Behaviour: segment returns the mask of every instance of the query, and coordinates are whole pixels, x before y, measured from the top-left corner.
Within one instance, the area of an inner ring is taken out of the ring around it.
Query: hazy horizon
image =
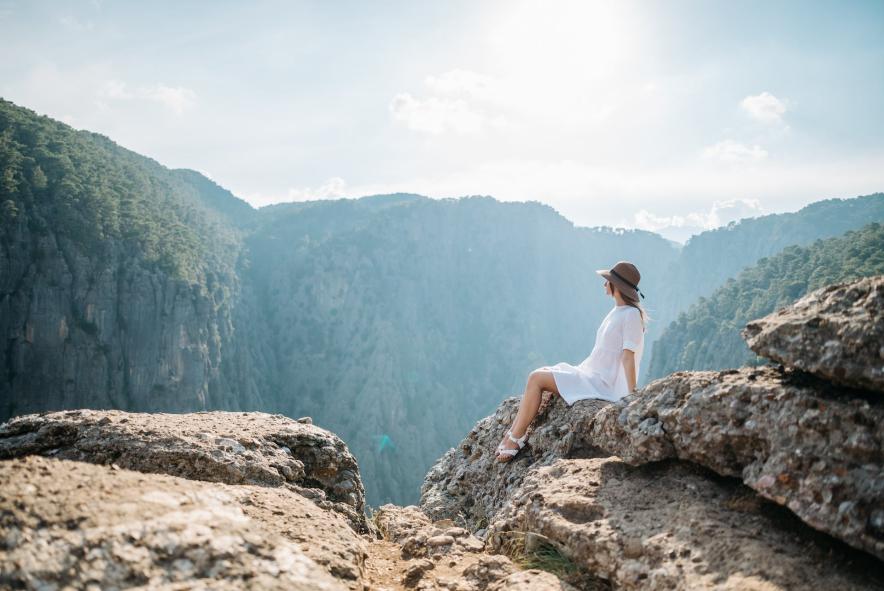
[[[884,78],[873,74],[884,70],[884,4],[873,2],[715,5],[691,2],[654,4],[584,2],[386,3],[382,6],[354,3],[152,4],[148,6],[92,0],[68,3],[0,1],[0,48],[11,57],[0,66],[0,95],[20,105],[108,137],[169,167],[198,170],[252,205],[406,192],[437,198],[488,195],[502,201],[537,201],[548,204],[577,226],[642,228],[683,243],[689,236],[742,218],[797,210],[813,201],[874,193],[884,189],[884,140],[877,132],[884,124]]]

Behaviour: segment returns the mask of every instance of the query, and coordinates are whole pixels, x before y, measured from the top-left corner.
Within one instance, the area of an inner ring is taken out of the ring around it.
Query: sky
[[[668,1],[512,0],[249,2],[0,1],[0,96],[79,128],[98,132],[167,166],[200,171],[257,207],[280,202],[407,192],[438,198],[488,194],[502,201],[539,201],[550,205],[576,225],[642,228],[682,241],[694,233],[745,217],[796,210],[817,200],[884,192],[884,1]]]

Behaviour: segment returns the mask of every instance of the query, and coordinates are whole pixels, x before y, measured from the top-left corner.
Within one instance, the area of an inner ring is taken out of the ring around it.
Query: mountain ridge
[[[538,202],[501,202],[487,195],[437,200],[409,193],[283,204],[256,209],[197,172],[169,170],[96,134],[79,131],[0,101],[0,178],[13,179],[0,186],[0,331],[7,335],[0,361],[0,418],[45,410],[90,407],[143,411],[256,410],[311,417],[346,437],[364,470],[368,501],[415,501],[421,475],[452,442],[509,393],[520,392],[531,369],[563,360],[577,363],[589,353],[595,328],[610,304],[594,271],[621,259],[632,260],[643,272],[642,285],[652,317],[645,355],[648,360],[669,293],[688,299],[670,272],[685,251],[651,231],[577,226],[548,205]],[[849,209],[878,215],[881,198],[874,196]],[[714,268],[716,258],[698,261]]]

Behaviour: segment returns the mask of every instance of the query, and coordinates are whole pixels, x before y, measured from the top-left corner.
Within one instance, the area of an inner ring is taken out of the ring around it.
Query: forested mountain
[[[884,225],[873,223],[858,230],[850,231],[839,237],[816,241],[804,247],[790,246],[775,256],[762,258],[757,264],[744,270],[735,278],[729,279],[708,298],[702,297],[667,328],[657,343],[650,365],[650,378],[655,379],[679,370],[706,369],[721,369],[753,364],[757,359],[738,332],[750,320],[764,316],[795,301],[805,294],[825,285],[884,273]]]
[[[793,213],[773,214],[732,222],[726,226],[695,235],[685,244],[679,257],[671,263],[662,284],[647,287],[646,293],[654,296],[648,304],[657,321],[652,324],[649,337],[653,344],[644,351],[651,358],[658,339],[666,327],[700,297],[708,296],[730,278],[735,276],[743,269],[792,245],[805,245],[822,238],[834,237],[873,221],[884,222],[884,192],[848,199],[833,198],[815,202]],[[646,382],[649,376],[650,364],[645,364],[643,374]]]
[[[4,350],[0,365],[0,417],[53,408],[112,407],[136,410],[175,410],[261,406],[261,392],[248,381],[252,373],[244,362],[223,361],[236,355],[231,314],[242,295],[236,269],[242,250],[242,235],[214,203],[222,190],[193,175],[169,170],[150,159],[121,148],[102,135],[81,131],[0,100],[0,321]]]
[[[420,482],[432,462],[505,397],[520,394],[531,369],[560,361],[578,363],[591,351],[597,326],[612,304],[594,271],[626,258],[638,265],[652,317],[643,366],[651,361],[651,340],[672,299],[687,307],[700,285],[711,291],[740,268],[794,241],[801,242],[884,218],[884,195],[822,202],[796,213],[751,220],[696,237],[683,249],[654,233],[607,228],[577,228],[551,208],[537,202],[503,203],[484,196],[440,200],[405,194],[274,205],[257,210],[195,171],[169,170],[96,134],[76,130],[7,102],[0,102],[0,325],[6,338],[0,364],[0,420],[26,412],[81,407],[166,411],[214,409],[275,411],[295,417],[306,415],[345,438],[360,463],[369,504],[417,502]],[[745,246],[730,253],[730,238]]]

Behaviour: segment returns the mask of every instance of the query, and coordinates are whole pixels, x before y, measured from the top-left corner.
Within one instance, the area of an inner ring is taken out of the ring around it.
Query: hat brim
[[[596,270],[596,273],[617,286],[619,291],[624,295],[634,300],[638,300],[639,296],[637,290],[623,282],[623,281],[612,275],[609,270],[605,269]]]

